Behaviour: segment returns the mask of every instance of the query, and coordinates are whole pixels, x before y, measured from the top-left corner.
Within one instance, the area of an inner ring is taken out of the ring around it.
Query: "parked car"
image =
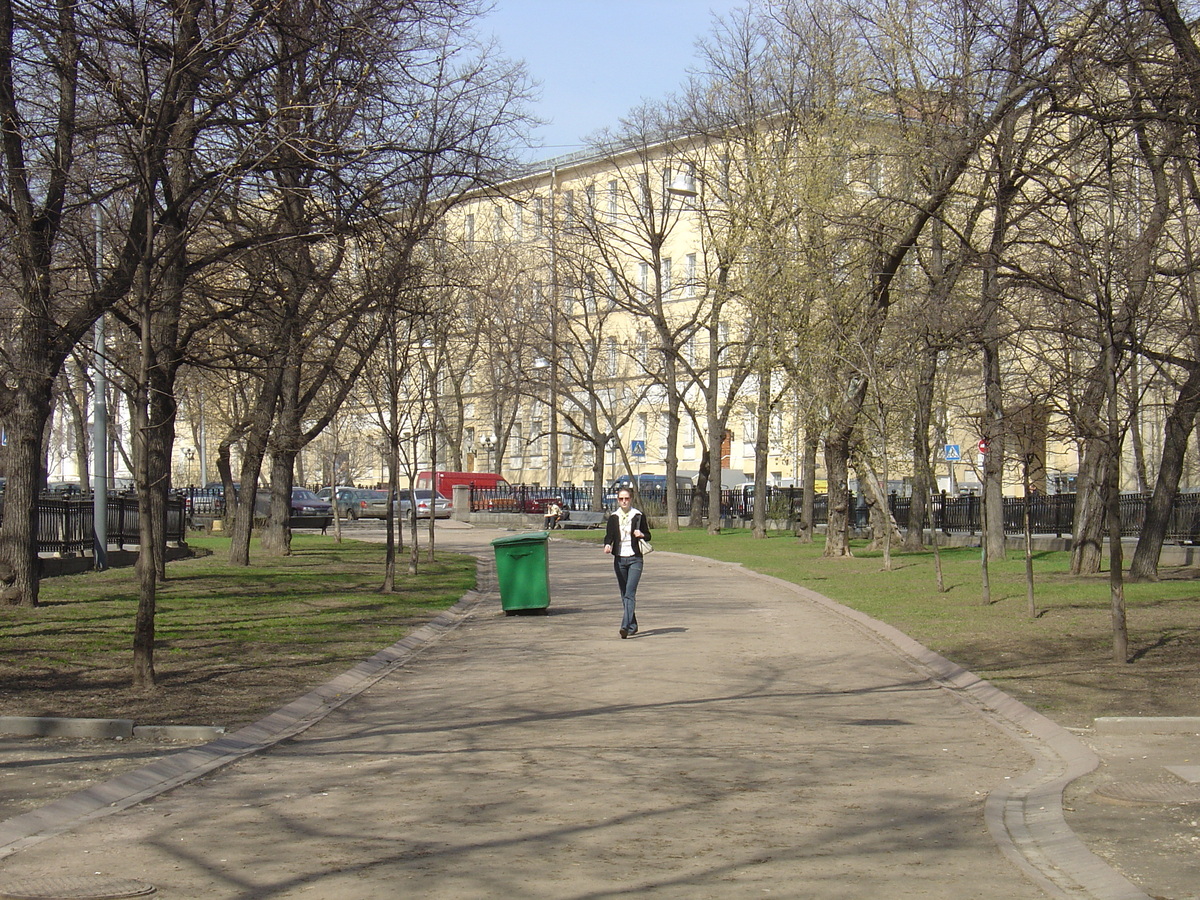
[[[338,487],[336,491],[336,502],[339,514],[351,520],[363,518],[375,518],[386,519],[388,510],[388,493],[384,491],[343,487]],[[316,496],[329,503],[335,495],[335,488],[326,487],[317,492]]]
[[[638,492],[642,494],[649,494],[660,498],[665,496],[667,481],[666,476],[661,474],[639,474],[637,478]],[[634,484],[633,476],[626,474],[613,479],[606,488],[604,496],[604,504],[610,508],[615,507],[617,491],[622,488],[632,488]],[[677,475],[676,480],[677,490],[684,491],[693,487],[691,479],[685,476]]]
[[[323,529],[332,521],[333,511],[332,505],[316,496],[312,491],[302,488],[292,488],[289,523],[292,528],[307,527],[319,527]],[[271,498],[270,489],[259,489],[255,499],[255,517],[264,517],[269,514]]]
[[[413,492],[416,498],[418,518],[430,518],[431,496],[433,499],[433,513],[435,519],[450,518],[453,511],[452,502],[439,493],[435,493],[427,489],[417,489]],[[412,505],[408,489],[398,490],[397,509],[397,514],[402,517],[409,516]]]

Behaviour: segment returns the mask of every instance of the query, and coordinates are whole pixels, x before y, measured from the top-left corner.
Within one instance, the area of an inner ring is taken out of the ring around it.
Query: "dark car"
[[[310,490],[303,488],[293,488],[291,496],[289,526],[293,528],[319,528],[323,530],[332,522],[333,508],[331,504],[319,498]],[[271,499],[270,489],[260,489],[255,498],[255,517],[264,518],[269,515]]]

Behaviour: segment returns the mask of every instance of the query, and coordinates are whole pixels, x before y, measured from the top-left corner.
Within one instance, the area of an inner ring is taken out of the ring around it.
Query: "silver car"
[[[453,507],[451,501],[440,494],[428,489],[418,489],[413,492],[416,498],[417,518],[429,518],[431,511],[431,497],[433,506],[433,516],[437,519],[451,518]],[[398,491],[398,515],[405,517],[409,516],[412,503],[410,499],[408,489]]]
[[[338,487],[336,491],[336,500],[339,514],[348,519],[373,518],[386,519],[388,510],[388,493],[384,491],[343,487]],[[326,487],[317,492],[317,496],[329,502],[334,495],[334,489]]]

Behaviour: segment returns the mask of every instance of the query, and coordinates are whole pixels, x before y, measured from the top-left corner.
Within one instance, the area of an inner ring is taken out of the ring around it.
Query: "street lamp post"
[[[190,487],[193,481],[191,471],[192,473],[192,463],[196,455],[195,448],[187,447],[182,450],[186,463],[186,477]]]
[[[556,165],[552,170],[551,187],[551,220],[550,243],[551,306],[549,362],[550,370],[549,374],[550,418],[548,484],[552,489],[558,485],[558,457],[559,453],[557,395],[558,364],[557,327],[560,300],[557,270],[557,252],[558,204],[557,200],[558,178],[558,170]]]
[[[489,433],[481,438],[481,448],[485,451],[487,463],[487,471],[492,472],[492,454],[496,446],[496,439],[495,435]]]

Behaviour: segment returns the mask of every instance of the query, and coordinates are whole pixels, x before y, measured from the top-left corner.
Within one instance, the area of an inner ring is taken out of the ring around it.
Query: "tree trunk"
[[[851,521],[850,498],[848,486],[848,474],[855,429],[868,387],[867,379],[857,374],[852,376],[840,405],[835,412],[825,444],[826,467],[828,479],[828,520],[823,557],[852,557],[849,543]]]
[[[270,424],[273,420],[278,398],[279,369],[272,369],[273,377],[269,375],[260,386],[259,396],[250,425],[245,434],[245,442],[237,498],[237,510],[230,541],[230,565],[248,566],[250,541],[253,526],[256,495],[263,460],[265,456]]]
[[[758,389],[755,451],[754,484],[753,535],[757,538],[765,538],[768,501],[767,484],[767,468],[770,438],[770,425],[772,408],[771,395],[771,381],[769,372],[760,372]]]
[[[1127,627],[1123,575],[1123,550],[1121,540],[1120,488],[1121,424],[1119,419],[1116,350],[1110,333],[1104,355],[1107,397],[1108,439],[1104,483],[1104,492],[1109,541],[1110,569],[1110,602],[1113,636],[1113,661],[1124,664],[1129,660]]]
[[[269,458],[271,467],[269,511],[266,524],[260,538],[262,547],[267,556],[282,557],[290,555],[290,542],[292,533],[290,528],[291,502],[295,456],[295,450],[276,448]]]
[[[803,543],[812,543],[814,532],[816,474],[816,464],[820,442],[819,435],[815,434],[807,427],[803,447],[802,478],[801,513],[800,520],[797,524],[796,537]]]
[[[223,507],[223,514],[226,531],[230,530],[236,518],[237,508],[237,492],[234,486],[234,481],[231,464],[231,448],[233,443],[245,433],[245,428],[241,426],[236,426],[218,443],[217,464],[217,472],[222,485]]]
[[[288,348],[287,361],[281,375],[280,394],[272,439],[270,496],[270,512],[261,536],[261,548],[270,556],[280,557],[289,556],[291,533],[289,522],[291,507],[291,493],[294,480],[295,458],[302,444],[299,406],[300,372],[294,340],[287,340],[283,345]]]
[[[399,452],[396,443],[395,428],[394,424],[388,427],[392,433],[388,435],[388,492],[390,499],[386,520],[385,561],[385,574],[381,592],[390,593],[395,592],[397,555],[396,536],[398,528],[402,536],[403,522],[397,519],[396,513],[399,484]],[[393,415],[389,422],[394,423],[398,422],[397,395],[396,391],[390,391],[389,401]]]
[[[604,450],[607,440],[607,435],[598,435],[593,438],[592,488],[591,511],[599,512],[604,510],[603,501],[604,477]]]
[[[1071,575],[1097,574],[1101,568],[1102,544],[1105,526],[1105,504],[1103,494],[1103,475],[1106,459],[1106,444],[1100,437],[1088,437],[1083,442],[1084,449],[1081,455],[1076,484],[1076,500],[1071,555]]]
[[[707,329],[709,341],[707,371],[707,381],[705,393],[709,471],[711,485],[708,497],[708,514],[707,533],[711,535],[719,534],[721,529],[721,493],[724,485],[723,478],[722,451],[727,422],[719,415],[720,365],[719,319],[724,297],[728,270],[723,266],[719,270],[718,282]]]
[[[1163,446],[1155,487],[1146,512],[1130,567],[1130,577],[1136,580],[1156,580],[1158,575],[1158,562],[1178,490],[1190,436],[1193,430],[1196,417],[1200,412],[1200,365],[1192,369],[1179,392],[1165,423]]]
[[[667,373],[666,384],[668,399],[668,420],[667,424],[665,465],[666,475],[666,531],[677,533],[680,529],[677,500],[678,450],[677,446],[680,418],[680,401],[675,363],[673,357],[668,354],[665,369]]]
[[[1003,475],[1005,431],[1000,380],[1000,352],[998,343],[994,345],[984,344],[984,378],[986,413],[983,428],[983,436],[987,444],[984,459],[983,491],[987,514],[984,526],[985,530],[982,538],[988,559],[1003,560],[1006,556],[1003,504]]]
[[[850,455],[850,439],[848,433],[840,433],[835,436],[831,435],[825,442],[826,467],[828,479],[828,512],[824,557],[849,557],[853,555],[849,545],[850,511],[850,497],[848,487],[848,467]]]
[[[918,551],[923,548],[924,529],[929,518],[929,499],[935,487],[930,478],[930,431],[935,381],[937,372],[937,350],[926,346],[919,356],[915,397],[914,422],[912,436],[912,470],[914,474],[909,518],[904,541],[904,550]]]
[[[89,460],[89,452],[90,442],[86,410],[88,398],[85,388],[85,376],[78,363],[72,363],[69,368],[75,376],[64,379],[65,384],[61,394],[69,406],[71,426],[74,439],[76,464],[81,492],[85,494],[90,493]]]
[[[137,378],[133,408],[135,476],[138,496],[139,524],[139,551],[135,567],[138,578],[139,596],[134,629],[132,683],[135,689],[153,688],[156,681],[154,662],[157,568],[154,549],[158,541],[152,496],[155,488],[152,479],[155,470],[151,463],[154,428],[151,421],[150,378],[153,357],[148,285],[145,280],[141,286],[141,363]],[[143,271],[143,279],[149,275]]]
[[[7,477],[3,522],[0,528],[0,565],[11,569],[11,577],[0,595],[7,605],[38,607],[40,565],[37,552],[36,530],[38,489],[43,481],[42,434],[50,416],[52,378],[46,372],[35,378],[43,363],[35,357],[21,354],[18,358],[24,360],[24,369],[27,375],[23,382],[24,389],[17,392],[6,426],[9,441],[6,455]]]
[[[698,476],[695,481],[689,511],[689,527],[698,528],[703,527],[709,478],[710,464],[706,448],[700,461]]]
[[[866,486],[865,494],[868,506],[872,536],[870,549],[883,550],[885,555],[885,569],[890,569],[890,546],[900,540],[900,534],[890,507],[887,492],[880,486],[886,480],[878,475],[868,461],[864,459],[859,466],[860,482]]]

